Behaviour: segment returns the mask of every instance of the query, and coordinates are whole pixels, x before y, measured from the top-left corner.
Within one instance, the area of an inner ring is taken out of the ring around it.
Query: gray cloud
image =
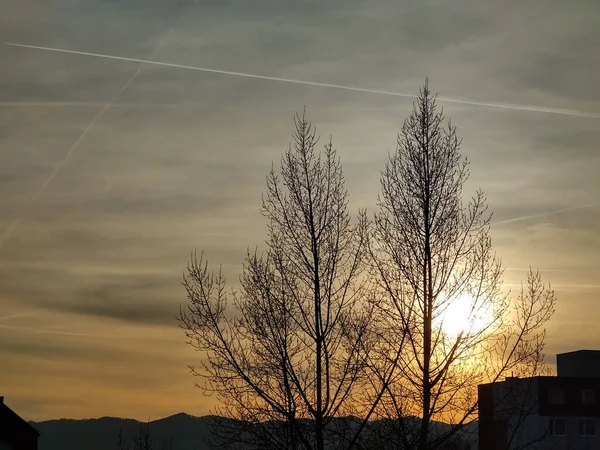
[[[176,326],[176,317],[179,311],[179,305],[183,300],[179,289],[178,280],[175,276],[139,275],[127,273],[121,275],[113,274],[99,274],[89,273],[85,275],[66,269],[53,268],[42,269],[28,268],[29,281],[25,284],[20,275],[22,270],[3,270],[0,278],[3,288],[3,295],[9,299],[8,303],[31,308],[44,309],[55,312],[75,313],[123,321],[135,324],[150,324]]]
[[[136,284],[129,283],[117,284],[102,283],[97,287],[80,291],[75,301],[64,306],[64,310],[71,312],[80,313],[135,323],[167,325],[173,326],[177,323],[175,318],[178,314],[178,309],[170,299],[160,297],[160,291],[165,292],[165,281],[158,282],[145,279],[142,283]]]
[[[117,348],[104,348],[96,346],[91,346],[87,343],[69,341],[68,343],[62,342],[45,340],[35,336],[34,340],[30,338],[20,339],[15,339],[11,341],[4,341],[0,343],[0,353],[6,358],[13,358],[25,355],[32,356],[40,359],[47,360],[77,362],[83,360],[96,363],[118,358],[123,359],[134,356],[129,352],[122,351]]]

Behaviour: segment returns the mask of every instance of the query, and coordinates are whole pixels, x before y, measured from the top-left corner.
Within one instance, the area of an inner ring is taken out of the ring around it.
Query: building
[[[582,350],[557,355],[557,376],[543,376],[526,378],[508,377],[504,381],[480,385],[478,389],[479,403],[479,450],[514,450],[531,443],[530,449],[549,450],[585,450],[600,449],[600,351]]]
[[[38,431],[18,415],[4,403],[4,397],[0,397],[0,450],[38,450],[38,439],[40,435]]]

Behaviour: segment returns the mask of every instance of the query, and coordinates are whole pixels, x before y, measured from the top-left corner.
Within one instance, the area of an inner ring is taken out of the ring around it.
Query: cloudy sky
[[[195,388],[186,368],[200,357],[188,348],[174,318],[187,299],[179,281],[190,251],[199,247],[235,281],[247,246],[261,245],[267,233],[258,209],[266,174],[290,141],[293,114],[304,106],[324,137],[331,134],[344,166],[353,209],[374,208],[380,170],[395,147],[396,134],[411,108],[412,98],[262,79],[8,45],[12,43],[373,90],[415,94],[426,76],[440,97],[475,103],[522,105],[519,109],[440,101],[463,138],[463,152],[472,161],[467,193],[481,186],[494,213],[493,242],[506,267],[506,284],[518,286],[528,267],[540,268],[558,294],[557,311],[548,330],[548,353],[600,347],[597,319],[600,314],[600,87],[600,6],[596,0],[505,1],[501,2],[422,0],[418,2],[340,0],[287,2],[279,0],[2,0],[0,11],[0,263],[0,389],[8,404],[28,419],[77,418],[111,415],[148,419],[183,411],[197,415],[206,414],[214,403]]]

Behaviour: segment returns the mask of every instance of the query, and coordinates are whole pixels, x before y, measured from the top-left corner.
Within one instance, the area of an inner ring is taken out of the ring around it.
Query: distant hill
[[[141,422],[131,419],[108,417],[80,420],[67,419],[53,420],[39,422],[30,422],[41,434],[39,441],[39,450],[117,450],[117,435],[121,429],[124,440],[131,441],[139,432]],[[159,444],[158,449],[165,438],[173,438],[173,450],[209,450],[205,443],[210,431],[211,416],[196,417],[181,413],[172,416],[150,422],[150,432]]]
[[[139,432],[141,422],[131,419],[108,417],[79,420],[68,419],[52,420],[40,422],[30,422],[41,434],[39,442],[39,450],[117,450],[117,434],[122,429],[123,438],[127,441],[131,441]],[[156,440],[158,450],[163,440],[173,438],[173,450],[210,450],[206,442],[210,435],[211,424],[214,420],[213,416],[196,417],[182,413],[150,422],[150,433]],[[471,439],[472,449],[476,450],[476,424],[472,424],[469,428]],[[441,422],[434,425],[445,429],[448,425]]]

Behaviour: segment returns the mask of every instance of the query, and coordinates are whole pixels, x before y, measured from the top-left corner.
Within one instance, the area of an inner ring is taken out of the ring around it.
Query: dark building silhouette
[[[38,450],[38,444],[39,432],[17,414],[4,403],[4,397],[0,397],[0,450]]]
[[[508,377],[504,381],[480,385],[478,389],[479,403],[479,450],[514,450],[530,442],[536,441],[536,445],[530,448],[542,450],[600,450],[600,351],[583,350],[557,355],[557,376],[543,376],[527,378]]]

